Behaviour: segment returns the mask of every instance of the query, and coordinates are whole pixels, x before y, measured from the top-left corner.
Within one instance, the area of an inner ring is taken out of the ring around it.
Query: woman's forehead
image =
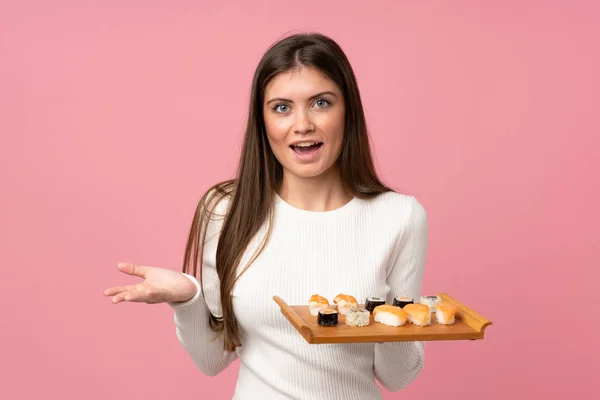
[[[267,86],[265,92],[265,102],[274,97],[283,98],[293,100],[306,100],[318,93],[328,91],[339,93],[339,87],[324,74],[315,68],[303,67],[293,69],[279,74],[272,79]]]

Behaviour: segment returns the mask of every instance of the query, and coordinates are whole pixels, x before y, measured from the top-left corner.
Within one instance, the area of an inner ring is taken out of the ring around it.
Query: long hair
[[[232,353],[241,343],[239,329],[232,305],[232,291],[239,276],[238,267],[249,243],[267,220],[272,221],[273,215],[274,195],[283,178],[283,168],[273,153],[268,142],[263,117],[263,108],[265,87],[276,75],[301,67],[311,67],[317,69],[338,85],[345,100],[345,128],[341,153],[336,162],[344,188],[356,197],[366,199],[391,190],[380,181],[373,165],[365,118],[359,91],[354,73],[346,56],[338,44],[328,37],[321,34],[294,34],[274,43],[262,57],[253,76],[247,125],[236,178],[213,185],[200,200],[192,223],[184,258],[183,271],[202,280],[202,274],[197,265],[201,263],[207,228],[218,202],[225,197],[229,199],[227,209],[224,213],[216,253],[216,268],[220,283],[222,317],[210,316],[210,325],[213,331],[223,335],[224,349]],[[260,248],[245,268],[249,266],[267,242],[270,231],[270,227]]]

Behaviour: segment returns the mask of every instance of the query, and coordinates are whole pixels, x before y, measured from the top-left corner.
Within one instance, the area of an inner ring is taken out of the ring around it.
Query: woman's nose
[[[300,110],[295,113],[294,130],[295,133],[303,133],[310,132],[314,131],[314,125],[311,119],[309,112],[304,110]]]

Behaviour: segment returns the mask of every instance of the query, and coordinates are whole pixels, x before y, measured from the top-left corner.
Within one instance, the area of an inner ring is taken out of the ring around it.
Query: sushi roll
[[[357,327],[368,326],[370,323],[370,312],[365,309],[358,309],[354,308],[350,309],[346,315],[346,324],[353,327]]]
[[[334,326],[338,325],[338,311],[331,309],[322,309],[318,311],[317,321],[318,325],[327,327]]]
[[[329,303],[327,299],[317,294],[315,294],[310,297],[309,302],[309,310],[311,315],[313,316],[317,316],[319,311],[320,310],[329,308]]]
[[[448,325],[454,324],[455,320],[455,316],[458,311],[458,307],[448,302],[443,301],[436,305],[436,318],[437,322],[441,324]]]
[[[414,299],[410,297],[404,296],[398,296],[400,297],[395,297],[393,300],[393,305],[402,308],[407,305],[410,304],[414,304]]]
[[[380,305],[381,305],[385,304],[385,300],[384,298],[376,297],[368,297],[365,302],[365,309],[372,313],[374,308]]]
[[[409,322],[418,326],[428,326],[431,322],[431,313],[428,305],[421,304],[408,304],[403,309],[407,315],[407,319]]]
[[[405,311],[401,308],[397,306],[389,305],[384,305],[376,306],[373,311],[374,321],[386,325],[395,327],[402,326],[406,323],[407,319],[407,315]]]
[[[358,304],[356,299],[352,296],[343,294],[339,294],[334,298],[334,302],[337,306],[338,310],[341,315],[346,315],[349,310],[353,308],[358,308]]]
[[[441,298],[438,296],[421,296],[420,300],[420,304],[426,305],[430,308],[430,312],[435,312],[435,306],[441,302]]]

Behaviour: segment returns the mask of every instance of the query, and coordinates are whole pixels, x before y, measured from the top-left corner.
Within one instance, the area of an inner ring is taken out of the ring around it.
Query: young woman
[[[234,399],[376,399],[382,397],[375,378],[388,390],[397,391],[411,383],[423,369],[424,351],[422,342],[309,345],[280,312],[272,297],[277,294],[290,304],[306,304],[315,292],[331,301],[339,293],[350,294],[361,300],[369,296],[387,297],[389,304],[397,294],[419,298],[427,249],[427,216],[421,204],[412,196],[395,192],[379,181],[372,163],[366,124],[358,88],[352,68],[340,47],[332,39],[316,33],[289,36],[270,47],[259,63],[253,79],[247,127],[237,178],[213,186],[201,199],[193,220],[182,271],[121,263],[118,270],[144,279],[140,284],[110,288],[105,293],[114,302],[168,303],[173,309],[177,337],[199,369],[207,375],[217,375],[238,357],[240,368]]]

